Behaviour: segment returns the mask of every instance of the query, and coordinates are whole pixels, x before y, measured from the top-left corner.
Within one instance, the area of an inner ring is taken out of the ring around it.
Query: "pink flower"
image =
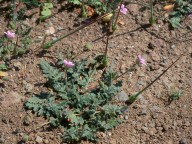
[[[64,63],[65,67],[70,68],[74,66],[75,64],[74,63],[70,61],[64,60]]]
[[[126,14],[127,14],[128,11],[124,4],[122,4],[121,7],[119,6],[117,7],[121,9],[120,10],[121,13]]]
[[[140,55],[138,55],[137,58],[138,62],[142,65],[146,65],[145,66],[147,65],[145,59]]]
[[[3,33],[7,36],[6,37],[10,39],[15,38],[15,33],[12,32],[8,30],[9,31]]]

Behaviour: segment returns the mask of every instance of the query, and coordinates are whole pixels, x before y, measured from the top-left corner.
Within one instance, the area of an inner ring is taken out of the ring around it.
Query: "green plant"
[[[65,142],[74,143],[80,142],[82,139],[94,141],[97,141],[97,138],[95,134],[99,131],[103,131],[111,129],[116,126],[122,121],[118,119],[118,115],[121,114],[121,107],[114,104],[112,104],[113,98],[119,90],[120,86],[120,82],[113,84],[112,81],[116,78],[116,74],[111,68],[106,70],[101,79],[98,84],[94,79],[96,72],[95,66],[88,63],[88,60],[83,60],[79,62],[76,62],[75,66],[71,68],[67,68],[62,65],[59,65],[62,62],[57,62],[60,67],[58,68],[52,66],[48,63],[42,59],[40,66],[45,77],[47,78],[49,87],[53,89],[53,93],[46,93],[34,96],[29,99],[25,102],[25,107],[34,111],[36,115],[41,116],[46,116],[49,120],[49,124],[55,127],[61,126],[65,128],[63,138]]]
[[[173,90],[170,95],[169,99],[170,101],[177,100],[182,96],[183,92],[178,90],[179,91]]]
[[[192,12],[192,0],[176,0],[174,7],[174,11],[172,13],[171,12],[169,16],[171,25],[175,28],[177,28],[181,26],[180,21],[181,23],[182,17],[183,17],[187,15],[191,12]]]
[[[150,0],[150,17],[149,21],[150,25],[153,25],[155,22],[154,11],[153,0]]]
[[[31,30],[32,29],[28,26],[24,24],[20,23],[20,25],[16,30],[16,37],[12,39],[7,38],[4,36],[3,35],[0,39],[0,57],[4,60],[10,57],[24,54],[29,49],[30,39],[29,34]]]
[[[141,94],[151,86],[165,74],[174,64],[182,58],[182,56],[184,56],[185,55],[187,51],[186,51],[180,55],[171,65],[167,68],[157,77],[151,82],[140,91],[138,93],[131,95],[127,102],[129,104],[131,104],[136,101],[134,100],[137,100],[138,96]]]
[[[41,20],[43,20],[51,16],[52,12],[51,13],[51,8],[53,8],[53,4],[50,2],[46,2],[48,3],[43,3],[42,8],[40,19]]]

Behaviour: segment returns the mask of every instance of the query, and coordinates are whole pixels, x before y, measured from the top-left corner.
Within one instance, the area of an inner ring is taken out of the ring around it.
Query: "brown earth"
[[[100,134],[101,144],[142,144],[146,143],[150,144],[188,144],[192,143],[192,88],[192,66],[191,29],[192,19],[188,18],[183,22],[183,29],[169,30],[167,22],[159,18],[156,24],[150,27],[145,27],[148,22],[149,14],[148,10],[140,11],[141,6],[135,5],[128,5],[129,13],[126,15],[120,15],[119,21],[125,22],[115,32],[110,38],[109,43],[109,55],[111,63],[114,62],[119,75],[122,73],[134,63],[138,54],[143,55],[147,61],[147,66],[139,67],[134,72],[126,74],[122,77],[123,83],[122,91],[126,91],[127,95],[132,94],[143,88],[160,74],[176,59],[184,52],[188,53],[179,60],[165,75],[141,95],[137,101],[129,107],[128,112],[121,118],[126,120],[113,130]],[[50,129],[47,125],[37,128],[47,121],[41,117],[34,116],[30,111],[26,111],[23,107],[23,102],[33,95],[47,90],[44,86],[45,81],[38,65],[42,57],[54,64],[59,53],[66,57],[71,55],[76,60],[88,55],[92,56],[96,54],[104,52],[106,41],[103,31],[103,25],[100,21],[64,39],[57,43],[47,51],[43,51],[40,47],[47,29],[53,27],[57,33],[50,35],[46,40],[55,38],[76,28],[81,25],[82,19],[78,17],[75,12],[64,11],[57,13],[58,8],[53,10],[56,15],[35,26],[36,14],[30,19],[24,20],[27,24],[34,27],[31,33],[31,43],[29,52],[20,57],[9,60],[8,81],[0,80],[0,143],[7,144],[16,144],[20,142],[24,134],[28,134],[30,137],[28,144],[35,144],[39,141],[43,143],[58,144],[62,143],[61,137],[62,129]],[[170,103],[168,101],[171,90],[179,90],[184,92],[178,101],[176,100]],[[1,15],[0,17],[0,30],[3,34],[6,28],[7,23]],[[93,42],[93,48],[89,51],[84,51],[84,45],[89,42]],[[27,115],[30,122],[28,126],[23,124]],[[38,9],[34,9],[28,12],[38,11]],[[90,142],[81,142],[85,144]]]

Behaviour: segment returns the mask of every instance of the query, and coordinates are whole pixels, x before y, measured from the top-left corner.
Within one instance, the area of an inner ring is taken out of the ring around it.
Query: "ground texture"
[[[132,4],[128,5],[129,13],[126,15],[120,15],[119,20],[121,24],[112,36],[110,36],[109,45],[109,56],[111,63],[114,63],[119,75],[123,73],[127,68],[131,67],[134,63],[138,54],[143,55],[147,62],[147,66],[137,67],[135,71],[126,74],[122,77],[123,83],[122,92],[119,94],[125,93],[128,95],[132,94],[143,88],[160,74],[176,59],[184,52],[187,51],[186,55],[181,58],[165,75],[141,95],[137,101],[129,107],[128,111],[121,117],[126,121],[114,129],[104,133],[99,133],[100,143],[105,144],[142,144],[146,143],[157,144],[188,144],[192,143],[192,88],[192,60],[191,35],[190,27],[192,23],[192,19],[188,18],[183,22],[184,29],[180,29],[170,30],[167,23],[160,19],[152,27],[147,27],[149,15],[147,10],[141,10],[141,6]],[[20,142],[25,133],[30,136],[28,144],[41,143],[59,144],[63,142],[60,137],[62,133],[63,129],[51,129],[45,125],[39,128],[38,127],[46,122],[44,118],[34,116],[30,111],[26,111],[23,107],[23,102],[33,95],[47,90],[44,86],[45,81],[38,65],[42,57],[54,64],[59,53],[65,56],[70,55],[76,60],[89,55],[91,57],[104,51],[106,42],[103,30],[104,25],[100,22],[94,24],[64,39],[57,43],[47,51],[43,51],[40,47],[47,29],[53,27],[57,33],[47,37],[46,40],[53,39],[76,28],[82,24],[81,20],[75,12],[69,12],[65,10],[58,12],[59,6],[53,10],[56,15],[37,25],[35,23],[37,16],[35,15],[30,19],[26,19],[25,23],[32,26],[30,51],[21,57],[15,58],[9,60],[8,81],[0,80],[0,143],[7,144],[15,144]],[[181,90],[183,93],[179,100],[168,103],[169,95],[172,90]],[[5,21],[4,17],[0,16],[0,32],[5,32],[7,22]],[[84,51],[84,45],[89,42],[93,42],[93,48],[89,51]],[[23,119],[27,116],[30,122],[28,126],[24,125]],[[38,9],[34,9],[28,12],[37,12],[38,16]],[[85,141],[84,143],[91,143]]]

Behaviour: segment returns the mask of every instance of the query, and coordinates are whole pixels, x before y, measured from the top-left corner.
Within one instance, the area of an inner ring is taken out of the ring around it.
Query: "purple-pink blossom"
[[[70,68],[74,66],[75,64],[74,63],[70,61],[64,60],[64,63],[65,67]]]
[[[138,55],[137,58],[138,62],[142,65],[147,65],[145,59],[140,55]]]
[[[128,11],[124,4],[122,4],[121,7],[119,6],[117,7],[121,9],[120,10],[121,13],[126,14],[127,14]]]
[[[8,30],[9,31],[3,33],[7,36],[6,37],[10,39],[15,38],[15,33],[12,32]]]

